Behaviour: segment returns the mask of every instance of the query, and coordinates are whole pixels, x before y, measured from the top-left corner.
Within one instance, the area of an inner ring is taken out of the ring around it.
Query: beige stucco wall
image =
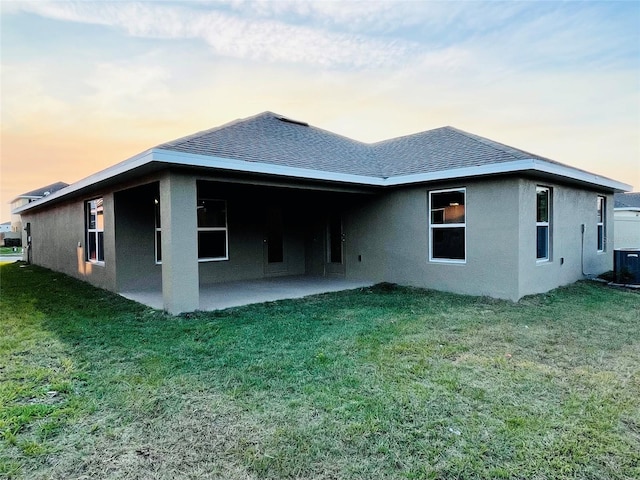
[[[583,278],[583,270],[585,275],[597,275],[612,269],[613,255],[613,199],[612,195],[606,195],[606,243],[604,252],[597,252],[597,196],[602,193],[545,181],[527,180],[520,180],[520,235],[519,288],[520,296],[545,292],[557,287],[571,283]],[[535,224],[536,204],[535,195],[537,186],[551,187],[552,191],[551,259],[547,262],[536,262],[536,229]],[[584,225],[584,251],[582,245],[582,225]]]
[[[161,275],[161,266],[155,263],[155,208],[154,199],[159,198],[159,185],[157,181],[149,184],[114,193],[116,246],[115,246],[117,270],[117,291],[124,292],[141,288],[154,287],[160,289],[162,284]]]
[[[475,295],[490,295],[502,298],[517,299],[517,248],[508,248],[518,244],[517,214],[518,181],[498,180],[479,182],[470,181],[428,186],[422,186],[393,191],[351,213],[349,224],[352,229],[349,236],[347,272],[350,277],[368,279]],[[466,187],[466,236],[467,256],[465,264],[429,260],[428,191],[433,190]]]
[[[115,252],[115,244],[113,235],[107,232],[114,232],[113,195],[109,193],[99,193],[85,198],[57,205],[52,209],[27,212],[22,215],[23,226],[31,222],[31,231],[32,243],[31,258],[33,263],[48,268],[65,273],[71,276],[85,280],[99,287],[114,291],[116,290],[115,273],[116,269]],[[105,230],[105,238],[104,249],[105,260],[104,265],[93,264],[85,261],[84,247],[86,242],[85,233],[85,221],[84,202],[99,197],[103,197]]]
[[[583,278],[581,254],[581,225],[585,224],[584,272],[588,274],[599,274],[612,268],[612,197],[607,197],[607,246],[604,253],[596,253],[596,200],[598,193],[558,184],[513,178],[502,178],[481,181],[470,180],[447,184],[423,186],[393,191],[350,212],[347,268],[348,276],[474,295],[489,295],[495,297],[516,300],[525,295],[547,291]],[[466,187],[466,263],[429,262],[428,191]],[[536,185],[548,186],[553,188],[552,261],[541,263],[536,261]]]
[[[640,248],[640,211],[622,210],[616,210],[614,214],[615,242],[615,248]]]
[[[267,275],[264,258],[265,206],[280,205],[284,211],[286,269],[278,275],[323,274],[326,256],[326,216],[329,211],[342,211],[345,236],[345,268],[347,278],[402,284],[475,295],[485,295],[514,300],[528,294],[543,292],[583,278],[582,273],[599,274],[612,268],[613,198],[607,195],[607,245],[604,253],[596,253],[596,198],[599,193],[561,184],[511,177],[496,177],[388,190],[374,194],[341,194],[219,182],[219,198],[227,200],[229,235],[229,261],[193,262],[193,248],[188,249],[190,279],[182,281],[179,273],[172,276],[176,285],[195,282],[201,284],[257,278]],[[169,192],[190,191],[187,199],[174,202],[168,214],[177,228],[172,233],[173,241],[163,247],[163,256],[169,247],[185,239],[192,243],[197,235],[192,225],[196,208],[190,209],[192,219],[184,223],[180,213],[188,205],[195,206],[194,191],[196,181],[210,178],[168,172],[115,193],[101,192],[58,205],[47,211],[26,212],[22,219],[32,222],[33,262],[88,281],[97,286],[120,292],[142,286],[163,288],[163,269],[166,265],[155,265],[153,198],[159,194],[167,205]],[[462,264],[429,261],[428,191],[466,187],[466,261]],[[95,265],[82,260],[85,241],[84,201],[100,196],[104,198],[105,232],[105,265]],[[536,263],[535,190],[537,185],[552,187],[552,256],[550,262]],[[175,252],[171,271],[184,266],[179,247]],[[581,258],[583,223],[585,227],[584,259]],[[163,241],[167,241],[164,220],[163,216]]]

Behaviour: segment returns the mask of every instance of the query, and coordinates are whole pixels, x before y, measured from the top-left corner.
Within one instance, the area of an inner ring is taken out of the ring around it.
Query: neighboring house
[[[12,246],[10,245],[6,245],[5,243],[5,239],[7,239],[9,244],[11,241],[12,237],[11,222],[5,222],[1,224],[0,225],[0,246]]]
[[[17,210],[32,227],[32,262],[82,278],[95,285],[120,293],[155,286],[162,291],[165,309],[174,314],[199,308],[200,285],[280,275],[332,275],[373,282],[387,282],[516,300],[525,295],[537,293],[612,269],[613,193],[630,190],[630,186],[450,127],[446,127],[371,144],[362,143],[267,111],[155,147]]]
[[[615,248],[640,248],[640,192],[632,193],[617,193],[614,197],[614,218],[615,240]]]
[[[12,213],[16,210],[30,203],[40,199],[68,186],[68,184],[63,182],[56,182],[56,183],[19,195],[10,202],[12,214],[11,217],[11,231],[20,235],[22,235],[23,229],[21,217],[19,214]]]

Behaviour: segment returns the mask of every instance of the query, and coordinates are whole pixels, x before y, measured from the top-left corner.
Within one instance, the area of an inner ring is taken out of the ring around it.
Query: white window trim
[[[535,235],[536,243],[536,262],[539,264],[543,263],[547,263],[551,261],[551,228],[552,202],[551,193],[552,191],[550,187],[538,186],[536,188],[536,231]],[[547,222],[537,222],[537,194],[542,191],[546,191],[548,200],[547,201]],[[541,258],[537,258],[537,231],[539,226],[546,226],[547,237],[546,246],[547,246],[546,257]]]
[[[602,198],[601,218],[598,219],[596,226],[597,237],[596,240],[596,247],[597,253],[605,253],[606,249],[606,197],[598,194],[597,199],[598,204]],[[602,240],[601,244],[603,249],[598,249],[598,243],[600,243],[600,228],[598,227],[602,227]]]
[[[467,202],[466,187],[460,187],[458,188],[454,188],[429,191],[428,200],[428,210],[429,234],[429,262],[435,263],[456,264],[467,264],[467,230],[466,226],[467,212]],[[432,214],[432,198],[433,194],[453,192],[460,192],[460,191],[464,193],[465,207],[465,223],[445,224],[432,224],[431,220]],[[464,228],[464,260],[456,259],[434,258],[433,255],[433,228],[437,229],[444,228]]]
[[[91,203],[102,199],[102,207],[103,223],[104,221],[104,201],[103,197],[98,197],[85,201],[85,211],[86,233],[86,244],[85,261],[94,265],[105,266],[105,260],[94,260],[89,258],[90,246],[90,234],[95,232],[96,243],[95,247],[96,251],[96,258],[99,251],[99,245],[98,240],[99,236],[98,233],[103,233],[103,243],[104,241],[104,229],[94,228],[93,229],[89,228],[89,217],[91,213]],[[97,218],[96,220],[96,227],[97,225]],[[103,249],[104,251],[104,245],[102,245]]]
[[[229,245],[228,222],[228,209],[227,201],[219,198],[198,197],[198,201],[202,200],[219,201],[224,202],[225,216],[225,227],[197,227],[197,233],[201,232],[216,231],[225,231],[225,251],[226,255],[223,257],[208,257],[198,258],[198,263],[225,261],[229,261]]]
[[[160,233],[160,242],[161,240],[162,230],[161,226],[158,226],[156,221],[158,217],[159,213],[154,210],[154,251],[154,259],[156,265],[162,265],[162,259],[158,260],[158,233]],[[154,201],[154,209],[160,208],[159,199],[155,198]]]

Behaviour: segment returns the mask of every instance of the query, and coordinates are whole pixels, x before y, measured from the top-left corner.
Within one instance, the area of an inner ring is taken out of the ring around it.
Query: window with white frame
[[[104,263],[104,219],[103,198],[98,198],[86,202],[85,206],[86,218],[86,260],[92,263]]]
[[[536,189],[536,257],[538,262],[550,260],[551,216],[551,188],[538,186]]]
[[[466,189],[462,188],[431,191],[429,195],[430,225],[430,253],[429,260],[434,261],[439,261],[463,263],[466,261]]]
[[[155,197],[154,201],[155,217],[155,261],[157,265],[162,263],[161,235],[162,231],[161,226],[160,210],[160,206],[159,199]]]
[[[597,252],[605,252],[605,229],[606,207],[606,198],[603,196],[598,196],[597,199]]]
[[[209,261],[228,260],[228,238],[227,215],[227,201],[213,198],[201,197],[199,189],[198,194],[197,205],[198,257],[200,261]]]

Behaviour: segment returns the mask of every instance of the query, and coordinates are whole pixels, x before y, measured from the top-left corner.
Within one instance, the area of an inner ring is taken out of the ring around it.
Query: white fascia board
[[[150,149],[129,159],[83,179],[50,195],[15,209],[12,213],[18,214],[88,187],[92,185],[112,178],[149,163],[155,162],[179,166],[209,168],[246,173],[264,174],[312,180],[326,181],[376,187],[389,187],[473,177],[530,171],[558,176],[613,190],[630,191],[633,187],[620,182],[569,167],[533,159],[527,159],[501,163],[460,168],[421,174],[413,174],[386,178],[322,171],[263,163],[179,152],[163,149]]]
[[[38,207],[51,201],[68,195],[105,180],[115,177],[152,161],[152,150],[148,150],[137,155],[106,169],[89,176],[36,201],[31,202],[12,211],[15,214],[19,214],[30,209]]]
[[[415,174],[387,178],[384,186],[398,186],[416,183],[421,183],[491,175],[512,173],[530,171],[549,174],[615,190],[627,191],[631,189],[631,186],[617,181],[569,167],[533,159],[525,159],[516,161],[460,168],[421,174]]]
[[[315,170],[303,168],[285,166],[259,162],[248,161],[173,151],[161,149],[153,149],[153,160],[174,165],[220,169],[230,171],[264,174],[315,180],[319,180],[373,186],[385,186],[385,180],[379,177],[375,177]]]
[[[177,165],[213,168],[249,173],[256,173],[363,185],[368,186],[386,187],[481,176],[528,171],[533,171],[550,174],[616,190],[630,191],[632,187],[626,184],[570,167],[534,159],[527,159],[501,163],[460,168],[421,174],[415,174],[390,177],[386,178],[322,171],[257,162],[239,160],[179,152],[168,150],[154,149],[154,161],[159,161]]]
[[[632,186],[609,178],[584,171],[565,166],[539,160],[532,160],[535,166],[534,170],[555,175],[572,179],[591,184],[595,186],[600,186],[619,191],[624,192],[632,190]]]

